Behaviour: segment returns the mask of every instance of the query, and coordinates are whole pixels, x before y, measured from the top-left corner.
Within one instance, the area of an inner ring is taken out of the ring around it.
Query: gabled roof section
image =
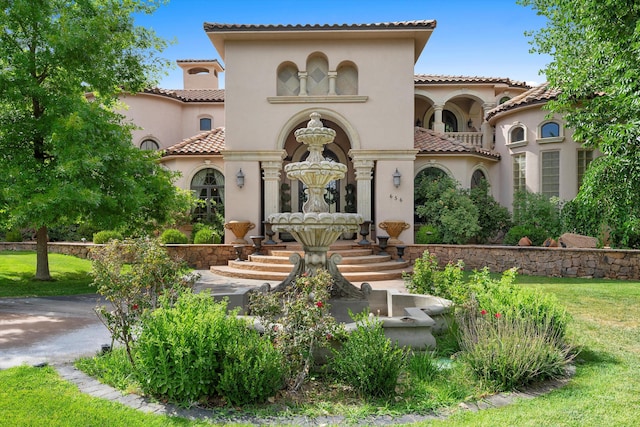
[[[225,128],[221,127],[212,130],[204,132],[184,140],[164,150],[163,156],[190,155],[205,155],[220,154],[225,147]]]
[[[532,87],[523,82],[512,80],[508,78],[496,77],[461,76],[441,75],[420,74],[414,76],[414,80],[415,84],[503,84],[511,87],[528,88]]]
[[[500,154],[492,151],[474,146],[470,146],[452,138],[449,138],[430,129],[419,127],[415,127],[414,140],[414,148],[419,150],[419,154],[449,154],[472,155],[478,155],[489,158],[496,159],[500,159]]]
[[[230,40],[284,40],[317,39],[321,38],[331,40],[387,38],[413,38],[415,42],[415,59],[417,60],[437,24],[436,20],[414,20],[412,21],[390,22],[363,24],[297,24],[293,25],[275,24],[244,24],[204,23],[204,29],[217,50],[221,58],[225,59],[225,41]]]
[[[143,93],[159,95],[185,102],[224,102],[225,98],[225,89],[170,89],[152,88],[150,89],[146,89]]]
[[[538,104],[543,104],[551,100],[556,99],[561,90],[550,87],[548,82],[531,89],[507,101],[488,112],[486,118],[488,120],[502,113],[526,106],[530,106]]]

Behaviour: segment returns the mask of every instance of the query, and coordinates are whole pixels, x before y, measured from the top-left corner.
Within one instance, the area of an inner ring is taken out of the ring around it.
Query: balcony
[[[445,136],[449,138],[455,139],[469,146],[474,146],[479,148],[483,147],[483,132],[445,132]]]

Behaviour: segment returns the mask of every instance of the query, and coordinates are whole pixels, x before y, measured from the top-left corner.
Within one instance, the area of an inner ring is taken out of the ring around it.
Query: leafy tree
[[[582,206],[581,210],[587,214],[598,213],[601,228],[608,225],[613,230],[612,237],[617,243],[632,245],[639,241],[640,205],[640,139],[640,57],[638,51],[640,44],[640,3],[636,1],[604,0],[519,0],[520,4],[531,7],[548,20],[546,27],[531,34],[534,51],[552,56],[552,61],[544,70],[551,86],[560,90],[557,99],[548,103],[549,110],[563,114],[568,126],[574,129],[574,139],[591,148],[597,148],[605,155],[593,161],[586,172],[577,200]]]
[[[469,197],[478,210],[478,223],[480,230],[476,237],[479,243],[485,243],[497,235],[499,231],[504,230],[509,228],[511,224],[511,215],[508,209],[499,204],[491,194],[489,184],[486,179],[481,179],[479,185],[469,190]]]
[[[50,280],[47,251],[48,227],[87,223],[111,229],[125,222],[134,228],[167,220],[171,210],[177,210],[185,199],[171,183],[172,174],[158,165],[156,155],[139,150],[131,145],[131,129],[115,111],[118,106],[118,95],[124,92],[134,93],[152,85],[166,61],[155,56],[166,44],[151,31],[134,25],[133,14],[152,13],[159,5],[160,0],[0,0],[0,142],[0,226],[30,227],[37,231],[37,279]]]

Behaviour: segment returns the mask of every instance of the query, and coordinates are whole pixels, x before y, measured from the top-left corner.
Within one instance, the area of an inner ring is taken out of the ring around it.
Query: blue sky
[[[550,61],[549,57],[530,53],[529,38],[524,35],[525,31],[540,29],[546,22],[531,9],[516,4],[514,0],[368,0],[322,0],[318,1],[280,0],[171,0],[168,5],[162,6],[153,15],[138,17],[136,23],[153,29],[162,37],[175,42],[164,51],[163,56],[173,61],[177,59],[220,59],[203,30],[203,22],[234,24],[353,24],[412,20],[436,19],[437,26],[415,67],[416,73],[496,77],[505,77],[534,84],[545,82],[545,77],[538,72]],[[182,75],[179,67],[174,67],[160,83],[160,88],[182,88]]]

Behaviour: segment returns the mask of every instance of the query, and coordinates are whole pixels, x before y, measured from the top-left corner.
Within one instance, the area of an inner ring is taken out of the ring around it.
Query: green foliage
[[[132,370],[132,366],[125,348],[123,347],[115,347],[110,351],[91,357],[77,359],[74,364],[77,368],[91,376],[99,379],[104,383],[112,385],[116,388],[122,390],[135,390],[138,385]]]
[[[508,209],[497,202],[491,194],[488,180],[482,179],[478,186],[469,190],[469,197],[478,211],[478,224],[480,229],[475,238],[479,243],[486,243],[492,238],[496,236],[498,232],[508,229],[511,224],[511,215]]]
[[[286,375],[286,381],[290,389],[295,391],[301,387],[314,363],[314,356],[321,348],[329,348],[332,340],[340,331],[339,327],[331,314],[328,302],[333,281],[329,273],[325,270],[318,270],[314,276],[304,275],[299,277],[282,291],[277,292],[253,293],[250,298],[250,308],[251,314],[257,316],[260,322],[265,327],[265,334],[282,353],[288,362]]]
[[[414,262],[413,275],[405,275],[405,285],[410,293],[419,294],[432,295],[448,299],[457,304],[463,304],[468,299],[466,285],[463,272],[464,264],[460,259],[457,263],[448,263],[443,270],[439,270],[437,257],[425,251],[422,256]]]
[[[194,244],[219,244],[221,241],[221,237],[216,230],[208,226],[204,226],[197,231],[194,236],[193,241]]]
[[[162,232],[160,237],[160,241],[164,244],[187,244],[189,241],[188,237],[184,233],[179,230],[175,229],[168,229]]]
[[[93,252],[93,263],[94,285],[99,293],[109,302],[110,307],[103,306],[96,308],[96,312],[110,332],[113,339],[123,343],[132,362],[131,346],[135,338],[142,314],[146,311],[153,311],[159,306],[158,297],[163,294],[168,301],[174,301],[183,290],[191,287],[199,276],[187,274],[188,270],[185,265],[170,258],[165,249],[154,239],[137,239],[124,241],[112,240],[103,247],[95,248]]]
[[[432,244],[441,243],[442,239],[441,235],[439,231],[435,226],[431,225],[421,225],[416,234],[416,244]]]
[[[640,104],[637,99],[640,88],[640,59],[636,53],[640,38],[637,23],[640,19],[640,9],[637,3],[593,0],[567,0],[560,2],[545,0],[519,0],[520,4],[531,7],[546,19],[546,27],[531,33],[534,51],[551,55],[552,59],[544,71],[550,86],[559,89],[556,99],[547,104],[549,110],[562,114],[569,128],[574,129],[573,138],[587,147],[598,149],[604,156],[594,160],[587,169],[577,198],[589,216],[581,218],[599,222],[596,226],[590,223],[592,235],[603,227],[610,227],[613,244],[619,246],[640,247],[638,227],[640,216],[640,143]]]
[[[15,230],[10,230],[6,232],[4,240],[7,242],[22,242],[23,240],[22,232],[20,230],[14,229]]]
[[[160,2],[156,0],[143,1],[91,0],[70,3],[64,0],[37,1],[17,0],[3,4],[0,25],[5,34],[0,40],[0,150],[0,199],[3,205],[0,211],[0,223],[37,230],[39,260],[46,260],[47,228],[88,222],[100,228],[113,229],[123,224],[137,228],[149,223],[167,221],[168,207],[174,206],[179,198],[172,181],[176,176],[158,163],[159,154],[140,150],[131,143],[131,127],[118,112],[118,97],[124,93],[135,93],[152,86],[167,61],[156,58],[156,53],[166,45],[151,31],[135,26],[134,16],[153,12]],[[46,263],[39,261],[35,275],[42,280],[51,279]]]
[[[361,396],[388,397],[394,395],[399,376],[405,370],[407,353],[385,337],[382,321],[374,316],[370,316],[365,312],[355,317],[356,328],[349,333],[346,341],[339,350],[334,350],[334,356],[330,363],[337,376],[354,388]]]
[[[565,375],[565,369],[572,358],[568,347],[560,346],[561,337],[555,336],[557,332],[551,324],[547,323],[540,324],[529,318],[516,316],[504,315],[499,312],[483,312],[479,315],[473,311],[459,317],[458,322],[460,329],[460,344],[462,351],[460,358],[463,363],[467,364],[478,379],[498,391],[511,390],[528,384],[534,381],[549,378],[558,378]]]
[[[540,244],[548,237],[557,238],[561,233],[561,224],[560,215],[562,204],[559,199],[555,198],[550,199],[542,194],[525,191],[519,191],[514,194],[513,209],[513,220],[514,226],[526,226],[532,229],[538,229],[540,234],[544,232],[545,236],[539,244]]]
[[[234,405],[240,405],[252,403],[262,403],[275,394],[284,384],[285,365],[283,356],[273,345],[271,341],[264,339],[253,329],[240,330],[238,334],[230,338],[225,347],[217,390],[228,402]]]
[[[53,242],[57,241],[78,242],[84,238],[86,241],[90,241],[92,237],[98,230],[88,224],[74,224],[67,226],[63,226],[53,227],[48,229],[49,241]]]
[[[533,225],[526,224],[528,225],[519,225],[511,227],[504,237],[504,244],[516,246],[522,237],[528,237],[534,246],[541,246],[550,235],[542,229]]]
[[[119,231],[111,230],[103,230],[93,234],[93,244],[104,244],[110,241],[115,240],[123,240],[123,235]]]

